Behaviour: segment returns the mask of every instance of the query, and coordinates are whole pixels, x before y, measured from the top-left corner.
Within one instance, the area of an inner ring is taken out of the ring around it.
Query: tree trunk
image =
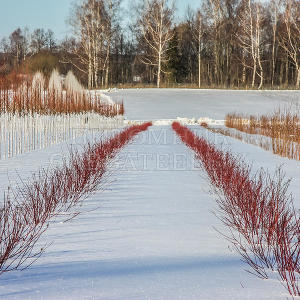
[[[283,82],[283,73],[284,65],[281,61],[280,63],[280,67],[279,82],[280,86],[282,86]]]
[[[274,6],[274,18],[273,31],[272,51],[272,67],[271,82],[272,88],[274,84],[275,70],[275,65],[276,61],[275,52],[276,39],[277,25],[277,8],[275,3]]]
[[[92,87],[92,64],[91,60],[89,60],[88,71],[88,88],[91,89]]]
[[[157,79],[157,88],[160,88],[161,74],[161,52],[159,52],[158,62],[158,66]]]
[[[285,84],[287,87],[289,80],[289,69],[288,54],[286,55],[285,70]]]
[[[201,88],[201,55],[199,50],[198,57],[198,87]]]
[[[256,71],[257,67],[256,65],[256,61],[254,62],[253,71],[252,80],[251,87],[254,88],[255,84]]]
[[[261,60],[260,54],[260,50],[259,48],[257,49],[258,53],[257,55],[258,59],[258,63],[260,74],[259,73],[260,79],[260,83],[258,89],[261,89],[263,84],[264,78],[264,74],[262,65]]]
[[[217,42],[216,40],[214,43],[214,61],[215,59],[214,65],[215,85],[218,85],[219,81],[218,70],[218,65],[219,61],[218,57]]]
[[[300,66],[297,66],[297,75],[296,84],[296,88],[298,88],[299,90],[300,84]]]
[[[109,82],[108,83],[109,79],[109,68],[110,70],[109,66],[109,62],[108,62],[106,70],[105,79],[105,88],[108,88]]]
[[[260,83],[258,89],[261,89],[262,88],[264,77],[263,70],[261,67],[260,74]]]

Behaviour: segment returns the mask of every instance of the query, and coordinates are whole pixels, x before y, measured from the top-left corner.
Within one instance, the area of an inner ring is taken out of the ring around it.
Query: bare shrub
[[[253,175],[250,166],[228,152],[218,149],[203,138],[196,136],[192,131],[176,122],[172,126],[183,142],[193,149],[208,175],[214,191],[218,197],[219,219],[230,229],[230,234],[225,236],[234,246],[235,250],[241,255],[243,259],[251,268],[250,272],[261,278],[268,278],[268,269],[277,271],[290,294],[294,296],[300,296],[298,282],[300,267],[299,218],[295,211],[292,199],[288,192],[289,180],[284,180],[284,175],[280,169],[272,178],[266,171],[261,170]]]
[[[62,90],[62,85],[61,78],[59,73],[55,68],[50,75],[48,91],[51,93],[61,94]]]
[[[278,110],[268,115],[256,116],[251,115],[249,116],[241,114],[233,113],[227,115],[225,125],[229,128],[233,128],[249,134],[257,134],[269,137],[271,138],[270,145],[274,153],[286,157],[298,160],[300,160],[300,116],[298,107],[289,106]]]
[[[61,89],[60,79],[58,74],[55,70],[51,77],[48,89],[44,90],[45,81],[44,76],[40,73],[36,73],[33,78],[32,82],[23,81],[24,83],[21,89],[19,87],[22,82],[17,84],[12,83],[6,78],[0,80],[0,97],[1,113],[11,113],[20,115],[29,114],[76,114],[86,112],[93,112],[108,117],[113,117],[124,114],[124,108],[123,103],[110,104],[102,101],[101,96],[91,92],[73,92],[68,91],[64,92]]]
[[[84,148],[82,152],[71,150],[69,160],[64,159],[62,166],[51,169],[43,170],[33,175],[32,179],[27,183],[22,182],[18,188],[12,191],[9,195],[5,195],[3,204],[0,210],[0,274],[15,269],[25,268],[32,264],[43,252],[44,248],[36,249],[35,246],[41,235],[47,229],[50,219],[62,213],[70,212],[70,210],[86,197],[96,190],[101,184],[103,176],[107,169],[108,164],[123,147],[136,135],[142,131],[146,130],[152,123],[145,123],[141,125],[131,126],[105,141],[96,142],[94,145],[89,144]]]
[[[45,79],[44,75],[40,72],[38,72],[34,74],[31,85],[32,89],[32,92],[41,95],[43,93],[45,86]]]

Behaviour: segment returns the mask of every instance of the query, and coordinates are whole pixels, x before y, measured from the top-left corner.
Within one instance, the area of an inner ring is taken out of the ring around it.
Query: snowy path
[[[125,148],[121,155],[125,163],[114,175],[110,190],[98,193],[86,200],[83,210],[99,207],[99,209],[82,215],[68,223],[54,223],[44,237],[45,241],[54,241],[42,258],[28,270],[21,272],[12,272],[0,277],[0,298],[5,299],[223,299],[284,299],[285,292],[277,281],[262,281],[246,273],[239,257],[227,249],[228,244],[212,227],[222,228],[213,213],[215,201],[208,193],[207,181],[202,177],[202,172],[193,166],[193,155],[183,144],[174,141],[175,136],[170,127],[153,127],[150,131],[142,134],[130,145]]]
[[[120,155],[126,165],[116,162],[116,169],[106,190],[95,194],[86,200],[80,210],[90,212],[82,214],[68,223],[53,222],[42,242],[53,242],[42,257],[30,268],[22,272],[11,272],[0,276],[0,299],[129,299],[184,299],[223,300],[236,299],[263,300],[286,299],[288,295],[278,281],[262,281],[242,270],[247,267],[240,261],[240,257],[230,251],[227,242],[212,227],[223,228],[212,212],[215,207],[215,198],[208,193],[208,184],[202,171],[193,167],[193,154],[184,144],[174,141],[175,135],[169,126],[155,127],[138,137],[133,144],[127,146]],[[238,111],[250,113],[270,112],[280,103],[299,98],[299,92],[264,92],[177,90],[151,90],[125,90],[110,94],[115,101],[124,99],[127,118],[145,120],[184,117],[209,117],[222,120],[227,112]],[[296,180],[300,177],[299,162],[279,157],[258,147],[242,143],[234,139],[212,134],[197,126],[197,134],[202,135],[242,156],[253,165],[254,171],[261,167],[268,168],[272,173],[280,164],[289,177],[293,177],[290,191],[294,193],[296,206],[300,208],[300,187]],[[7,171],[14,179],[15,169],[25,179],[41,165],[46,166],[53,160],[59,163],[61,149],[66,152],[66,145],[57,145],[44,151],[38,151],[0,162],[0,190],[7,187]]]

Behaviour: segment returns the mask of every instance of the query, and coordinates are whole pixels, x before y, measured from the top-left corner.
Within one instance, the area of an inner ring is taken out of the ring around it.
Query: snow
[[[183,125],[200,125],[203,123],[207,123],[208,125],[217,126],[223,126],[225,122],[225,120],[216,120],[206,117],[202,117],[197,120],[194,118],[186,118],[178,117],[175,119],[157,119],[147,120],[152,122],[153,126],[170,126],[175,121],[180,123]],[[124,121],[124,125],[136,125],[141,124],[145,122],[145,120],[131,120],[125,119]]]
[[[100,92],[100,97],[101,101],[103,101],[107,104],[114,105],[115,103],[110,96],[105,95],[107,94],[101,93]]]
[[[227,241],[215,229],[225,232],[223,226],[214,214],[216,206],[215,198],[210,192],[206,175],[198,166],[191,151],[177,139],[169,124],[179,116],[187,124],[197,124],[200,120],[223,120],[226,112],[241,111],[248,113],[269,112],[282,103],[299,96],[299,92],[283,92],[168,90],[117,90],[110,94],[114,101],[124,99],[127,124],[149,120],[156,120],[155,126],[136,137],[134,141],[123,150],[110,168],[106,183],[98,192],[86,199],[78,210],[83,213],[65,224],[61,218],[54,220],[40,243],[51,243],[42,257],[27,270],[6,273],[0,277],[0,298],[7,299],[195,299],[213,300],[246,299],[288,299],[288,294],[277,279],[261,280],[244,271],[247,267],[231,249]],[[198,135],[203,135],[221,147],[231,150],[253,165],[253,171],[263,167],[273,173],[278,165],[293,179],[290,190],[294,195],[296,207],[300,207],[300,189],[295,182],[300,175],[299,162],[282,158],[262,149],[219,134],[213,134],[198,125],[190,125]],[[40,166],[47,166],[54,155],[59,163],[61,153],[67,153],[68,144],[62,144],[19,156],[0,162],[0,180],[2,190],[7,182],[7,171],[13,178],[12,170],[17,170],[25,178]],[[73,145],[79,147],[86,141],[82,137]]]
[[[118,90],[108,95],[115,101],[120,101],[124,100],[126,117],[131,120],[134,119],[148,120],[157,119],[176,119],[177,117],[192,118],[208,117],[214,119],[223,120],[227,112],[241,111],[247,114],[255,114],[268,113],[279,106],[285,103],[296,102],[300,102],[300,91],[252,91],[230,90],[211,90],[177,89],[128,89],[126,90]]]
[[[240,141],[230,137],[224,136],[220,134],[214,134],[208,131],[201,128],[197,128],[196,133],[200,135],[200,132],[209,140],[218,145],[224,149],[229,150],[238,155],[244,160],[250,164],[254,173],[262,167],[266,170],[271,174],[273,174],[280,168],[284,173],[286,179],[291,179],[290,187],[289,188],[289,192],[293,194],[294,198],[294,203],[297,209],[300,209],[300,187],[298,183],[298,178],[300,178],[300,162],[292,159],[273,154],[272,151],[268,151],[264,150],[258,146],[246,143],[240,142]]]

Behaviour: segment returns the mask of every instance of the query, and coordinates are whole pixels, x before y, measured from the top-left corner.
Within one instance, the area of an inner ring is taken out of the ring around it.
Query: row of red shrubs
[[[300,289],[298,285],[298,281],[300,270],[300,220],[294,208],[291,196],[287,192],[289,181],[284,180],[284,176],[279,169],[273,177],[263,170],[253,174],[249,165],[229,152],[218,149],[212,144],[207,142],[204,138],[196,136],[190,129],[176,122],[171,125],[183,142],[194,151],[201,164],[207,173],[214,191],[217,195],[218,215],[223,223],[228,227],[230,233],[224,236],[232,243],[236,251],[241,254],[243,259],[251,268],[250,272],[262,278],[268,278],[269,270],[277,271],[285,286],[292,296],[300,296]]]
[[[0,210],[0,274],[13,269],[19,269],[28,267],[37,258],[43,253],[44,249],[36,249],[36,244],[43,232],[47,229],[50,219],[62,213],[70,212],[71,208],[76,205],[97,188],[101,184],[103,176],[106,170],[108,162],[112,160],[121,148],[125,145],[136,135],[142,131],[146,130],[152,123],[143,123],[145,124],[132,126],[105,141],[100,141],[93,145],[89,144],[80,152],[74,150],[70,150],[70,158],[63,161],[61,166],[46,170],[42,170],[33,176],[32,180],[28,183],[23,183],[15,190],[4,196],[4,204]]]

